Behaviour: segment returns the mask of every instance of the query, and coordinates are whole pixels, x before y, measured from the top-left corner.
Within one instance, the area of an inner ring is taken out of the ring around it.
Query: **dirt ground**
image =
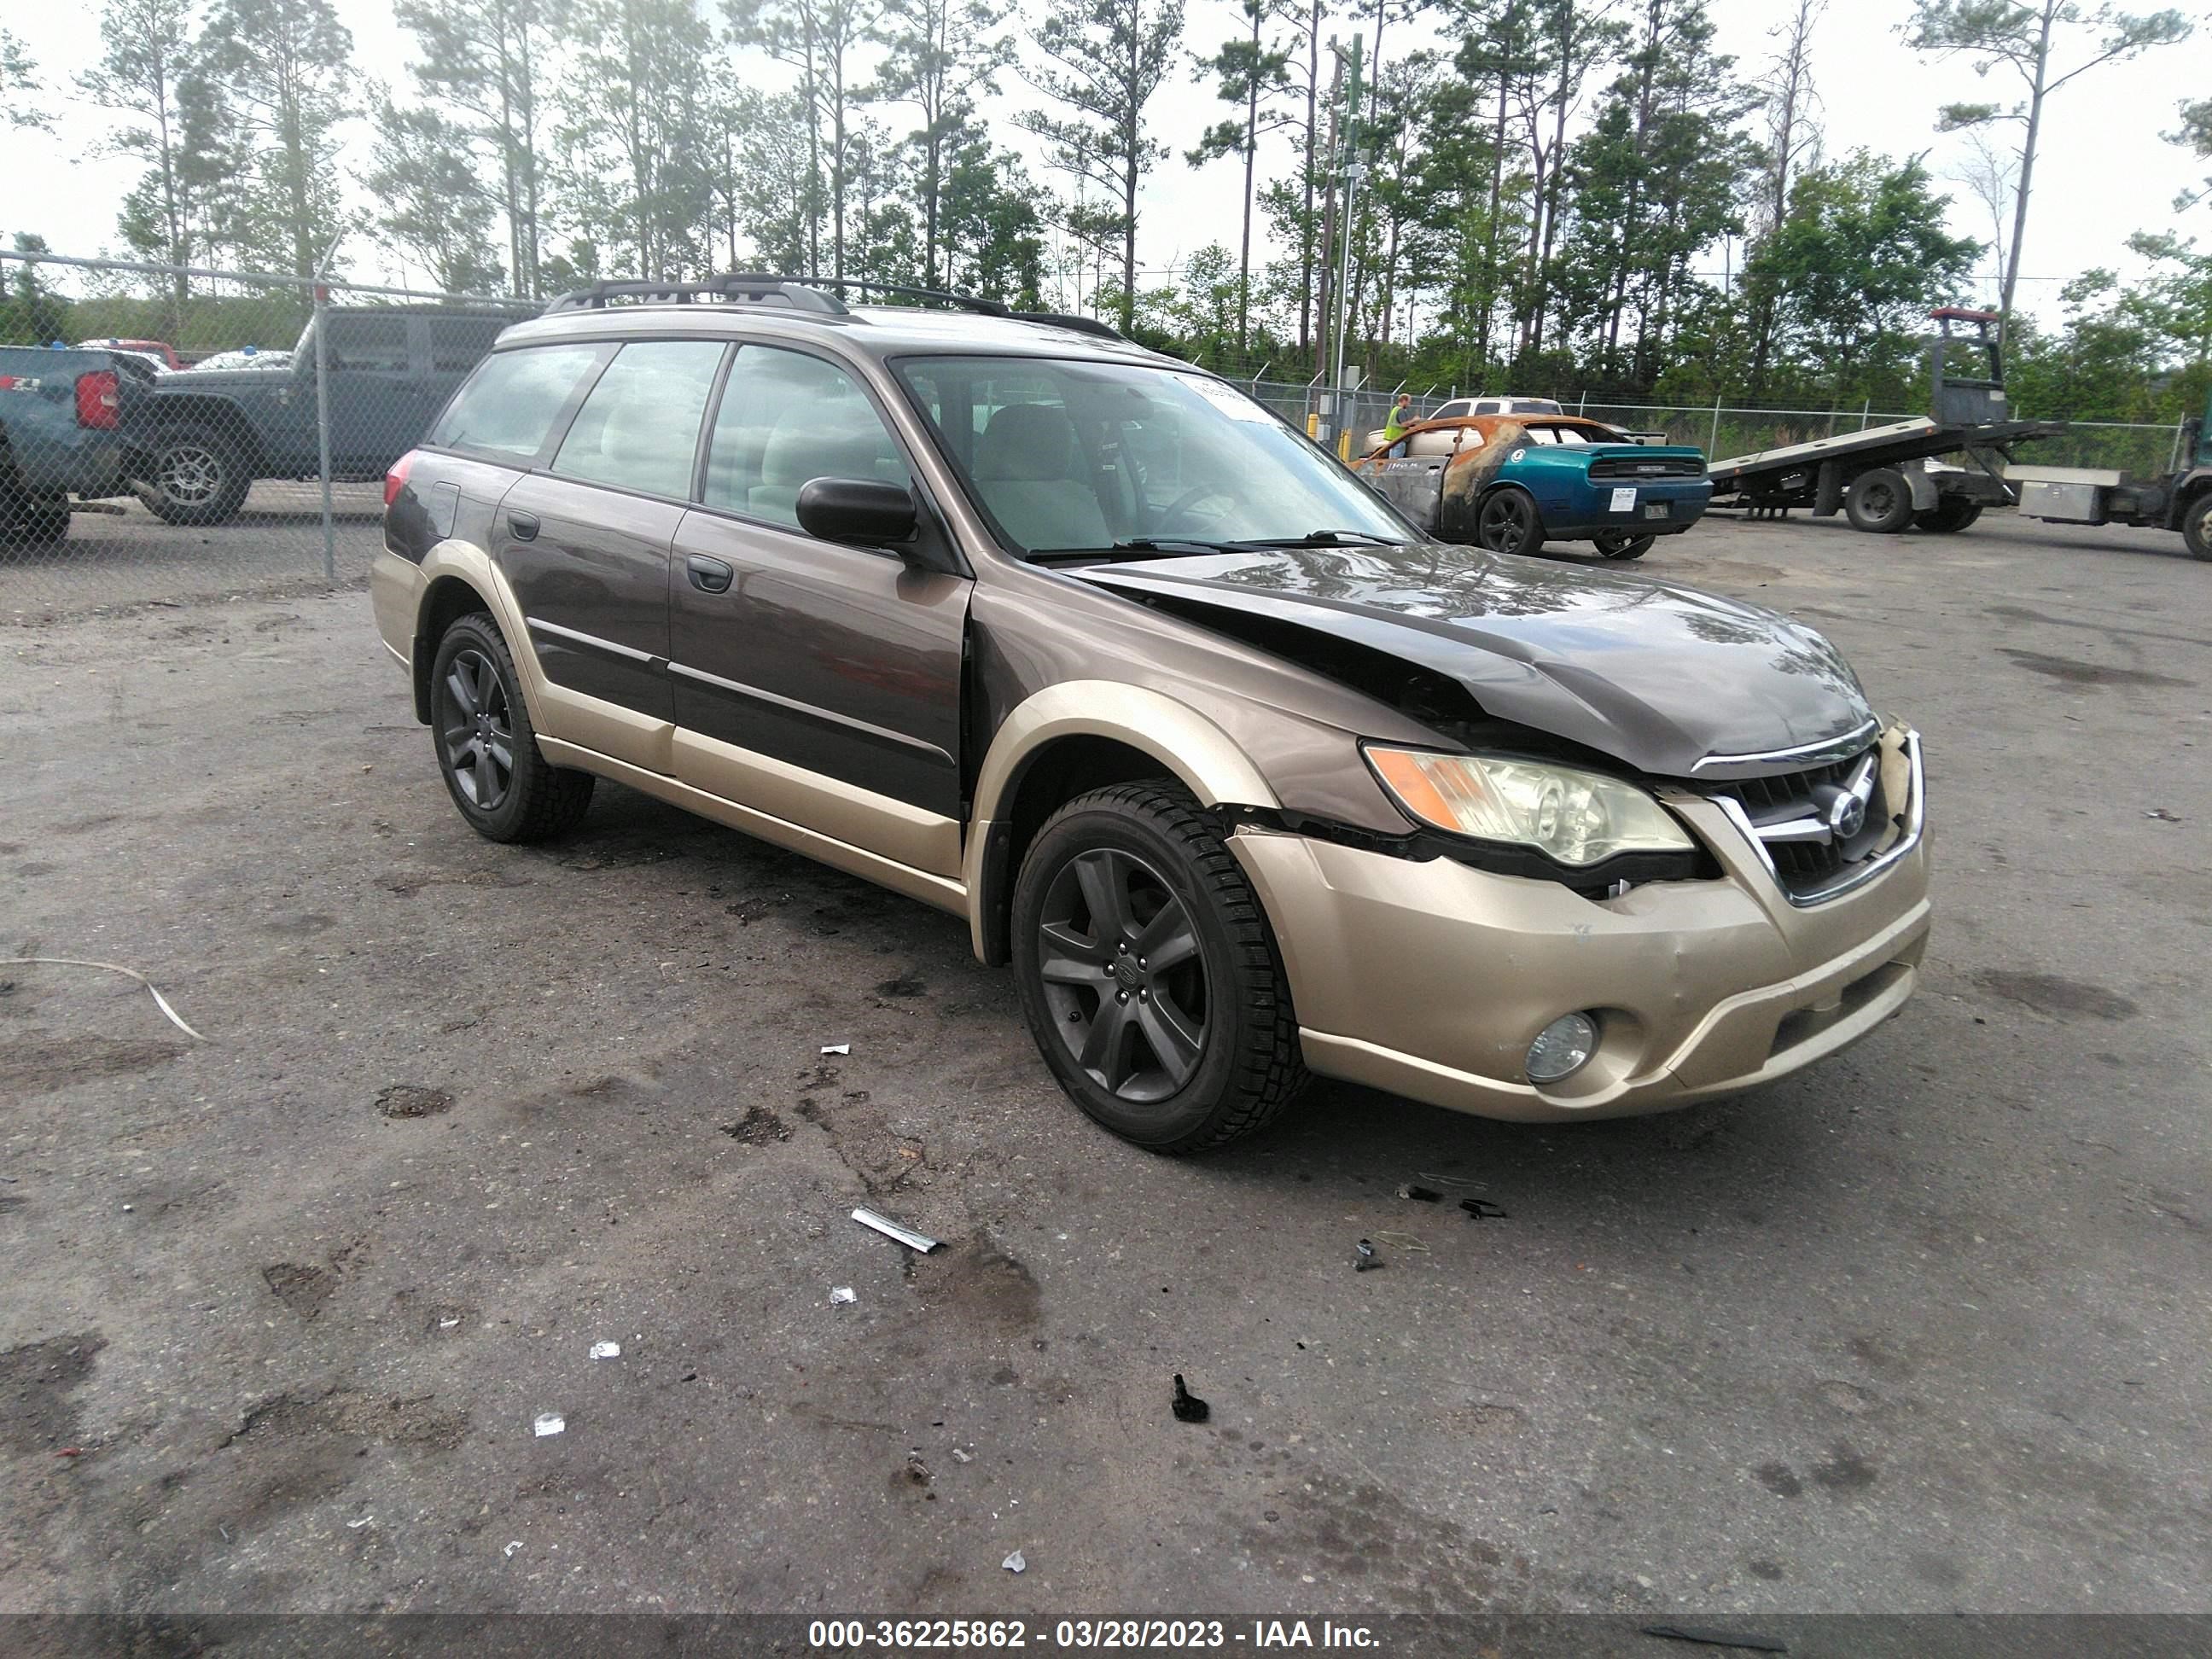
[[[1948,538],[1716,520],[1650,555],[1648,570],[1789,609],[1841,642],[1876,699],[1925,732],[1942,910],[1920,996],[1860,1048],[1752,1098],[1655,1119],[1550,1130],[1495,1124],[1331,1086],[1261,1138],[1195,1163],[1147,1157],[1097,1131],[1056,1094],[1018,1020],[1007,975],[975,966],[951,919],[606,785],[580,833],[540,850],[480,842],[453,811],[361,592],[158,608],[0,632],[0,955],[90,957],[144,971],[206,1040],[191,1042],[118,975],[0,959],[0,1611],[495,1610],[1623,1612],[1672,1619],[1824,1611],[2203,1611],[2212,1531],[2207,1452],[2212,889],[2212,573],[2166,534],[2022,526],[1996,516]],[[868,1203],[948,1242],[921,1259],[847,1218]],[[1487,1198],[1506,1214],[1483,1222],[1396,1195],[1418,1179]],[[1203,1426],[1170,1415],[1173,1372],[1213,1406]],[[1362,1236],[1389,1265],[1353,1273]]]

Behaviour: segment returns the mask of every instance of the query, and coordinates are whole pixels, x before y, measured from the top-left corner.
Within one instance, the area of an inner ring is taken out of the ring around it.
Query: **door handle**
[[[536,514],[514,510],[507,514],[508,528],[516,540],[527,541],[536,538],[540,527],[540,521]]]
[[[690,584],[702,591],[713,593],[725,592],[730,588],[734,574],[732,567],[720,560],[700,556],[690,556],[686,561]]]

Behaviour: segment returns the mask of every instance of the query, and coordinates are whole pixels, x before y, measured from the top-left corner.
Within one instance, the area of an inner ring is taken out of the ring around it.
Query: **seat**
[[[826,434],[818,415],[809,413],[799,419],[780,423],[769,433],[762,454],[761,481],[747,491],[747,510],[754,515],[787,525],[797,524],[796,502],[803,485],[815,478],[833,477],[908,483],[907,471],[871,409],[854,399],[849,409],[855,420]]]
[[[1096,484],[1082,459],[1073,424],[1064,410],[1049,404],[1009,404],[993,414],[977,444],[974,471],[976,490],[986,507],[1017,544],[1026,549],[1107,547],[1115,539],[1097,497]]]

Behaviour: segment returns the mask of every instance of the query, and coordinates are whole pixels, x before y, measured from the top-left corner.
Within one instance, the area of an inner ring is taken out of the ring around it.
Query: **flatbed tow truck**
[[[1808,507],[1814,516],[1831,516],[1840,508],[1854,528],[1874,533],[1899,533],[1909,526],[1940,532],[1960,532],[1974,522],[1986,506],[2018,504],[2018,494],[1998,467],[2010,465],[2013,446],[2061,433],[2064,423],[2011,419],[2003,389],[1996,313],[1944,307],[1930,313],[1939,330],[1930,341],[1932,413],[1926,416],[1711,462],[1714,509],[1744,508],[1754,518],[1786,516],[1790,507]],[[1986,356],[1986,377],[1954,374],[1953,357],[1960,349]],[[1928,463],[1943,456],[1962,456],[1966,465],[1930,466]]]

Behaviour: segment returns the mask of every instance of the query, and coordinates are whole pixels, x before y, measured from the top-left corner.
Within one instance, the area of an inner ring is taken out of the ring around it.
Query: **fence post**
[[[1717,442],[1717,435],[1722,408],[1722,396],[1717,395],[1712,417],[1706,453],[1709,459],[1714,454]]]
[[[335,582],[335,548],[328,390],[326,287],[319,282],[313,290],[318,441],[325,580]]]

